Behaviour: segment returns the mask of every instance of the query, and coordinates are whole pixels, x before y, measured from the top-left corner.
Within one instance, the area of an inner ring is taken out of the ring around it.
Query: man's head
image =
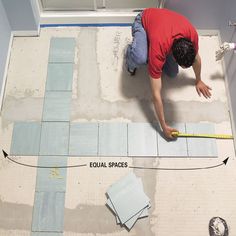
[[[196,52],[194,48],[193,43],[189,40],[185,38],[178,38],[180,39],[175,39],[172,46],[172,52],[173,56],[178,64],[179,65],[184,68],[187,68],[191,66],[194,62],[196,54]]]

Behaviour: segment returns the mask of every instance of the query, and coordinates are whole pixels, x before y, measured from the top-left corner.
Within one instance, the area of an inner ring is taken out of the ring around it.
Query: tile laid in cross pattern
[[[65,196],[65,192],[39,192],[35,191],[35,197],[33,213],[32,226],[32,231],[49,232],[63,232],[64,220],[64,212]]]
[[[182,137],[180,137],[175,140],[173,140],[169,141],[164,138],[162,134],[158,133],[158,154],[159,156],[170,157],[184,157],[188,156],[187,147],[187,142],[186,138]],[[176,129],[180,132],[184,133],[186,132],[185,127],[185,123],[173,123],[175,124],[170,124],[170,126]]]
[[[39,154],[42,155],[51,155],[55,156],[60,155],[68,155],[69,137],[69,122],[42,122],[41,140],[40,145],[40,150]]]
[[[215,139],[207,138],[187,138],[188,154],[189,156],[204,157],[217,157],[217,148],[216,141]],[[214,134],[215,132],[214,125],[210,123],[186,123],[186,132],[192,134]]]
[[[98,152],[99,156],[127,156],[127,124],[125,123],[99,123],[99,150]]]
[[[40,138],[41,130],[41,123],[33,122],[16,122],[14,125],[10,154],[15,155],[38,155],[39,153]]]
[[[71,123],[70,128],[70,138],[69,151],[69,155],[76,156],[97,156],[98,152],[98,123]]]
[[[48,64],[47,80],[46,85],[46,91],[72,91],[73,70],[73,64],[65,63],[61,63],[59,64]]]
[[[75,46],[75,39],[73,38],[52,38],[51,41],[50,46],[49,59],[49,63],[72,63],[74,62]]]
[[[157,156],[157,136],[155,127],[148,123],[128,123],[128,155],[131,156]]]
[[[66,156],[39,156],[38,159],[38,166],[44,166],[49,167],[51,166],[52,168],[38,168],[37,171],[36,187],[36,191],[66,191],[66,180],[67,168],[55,168],[52,167],[66,166],[67,166],[67,161],[68,157]]]
[[[54,92],[56,91],[47,91],[45,94],[44,102],[43,115],[43,121],[69,121],[70,119],[71,96],[71,92],[60,91]]]

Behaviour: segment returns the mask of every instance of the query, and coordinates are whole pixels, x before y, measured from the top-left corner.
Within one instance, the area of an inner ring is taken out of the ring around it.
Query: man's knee
[[[166,75],[171,78],[175,78],[177,76],[178,72],[179,72],[178,67],[176,68],[168,69],[164,68],[163,70]]]

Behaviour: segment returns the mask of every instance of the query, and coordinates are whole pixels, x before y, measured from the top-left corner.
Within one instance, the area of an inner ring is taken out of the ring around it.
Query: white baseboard
[[[104,12],[100,11],[82,12],[77,11],[79,12],[42,12],[40,16],[40,24],[105,24],[110,23],[108,24],[119,23],[132,23],[135,17],[138,13],[138,12],[127,11],[115,12],[110,11]]]
[[[3,81],[0,95],[0,113],[2,109],[3,102],[5,91],[7,76],[8,69],[10,60],[11,49],[13,41],[14,35],[13,37],[13,33],[11,33],[11,34],[8,46],[8,50],[7,57],[5,65],[4,73],[3,77]]]
[[[39,36],[40,30],[40,26],[37,27],[39,28],[35,31],[12,31],[13,36],[16,37],[20,37],[35,36]]]
[[[207,30],[199,29],[201,30],[197,30],[198,34],[201,36],[217,36],[221,33],[220,32],[219,30]]]

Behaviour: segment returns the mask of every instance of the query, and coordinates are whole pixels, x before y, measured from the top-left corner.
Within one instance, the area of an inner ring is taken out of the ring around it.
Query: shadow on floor
[[[141,66],[136,72],[135,76],[130,76],[128,72],[124,70],[122,71],[121,78],[121,87],[122,93],[124,97],[129,99],[133,99],[138,103],[139,107],[147,119],[149,123],[157,122],[156,121],[156,117],[155,112],[153,107],[151,91],[149,79],[147,70],[146,66]]]
[[[144,115],[145,115],[149,123],[156,123],[157,121],[155,112],[154,107],[152,101],[152,97],[151,90],[147,68],[147,66],[141,66],[136,72],[136,76],[130,76],[128,72],[126,72],[124,68],[121,75],[121,87],[122,93],[125,98],[131,99],[135,99]],[[184,87],[189,86],[193,87],[194,92],[195,90],[195,79],[187,77],[185,73],[181,73],[175,78],[170,78],[164,74],[162,77],[162,82],[163,86],[162,93],[164,107],[164,111],[166,116],[166,122],[172,122],[176,120],[176,110],[175,103],[168,99],[168,95],[171,91],[179,89],[184,86]],[[160,127],[155,127],[160,133]]]
[[[224,80],[225,78],[223,75],[218,72],[216,73],[211,75],[210,79],[214,81],[217,80]]]

